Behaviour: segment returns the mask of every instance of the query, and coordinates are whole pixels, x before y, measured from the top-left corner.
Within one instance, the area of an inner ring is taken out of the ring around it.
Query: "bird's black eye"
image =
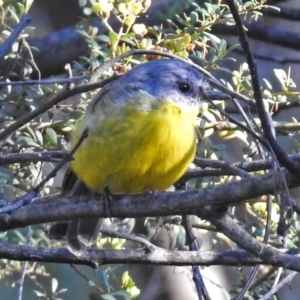
[[[182,93],[186,93],[190,92],[190,85],[186,83],[178,83],[178,87],[179,89]]]

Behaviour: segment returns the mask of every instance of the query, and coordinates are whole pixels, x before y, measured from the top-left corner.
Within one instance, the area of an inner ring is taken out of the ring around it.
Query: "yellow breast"
[[[92,190],[99,191],[107,186],[112,193],[137,193],[152,189],[163,190],[169,187],[182,176],[195,156],[196,146],[196,140],[194,131],[197,112],[193,107],[181,106],[172,102],[162,101],[158,106],[149,112],[143,112],[130,108],[125,118],[107,118],[96,128],[90,128],[89,136],[83,143],[75,154],[75,159],[71,165],[73,170],[85,183]]]

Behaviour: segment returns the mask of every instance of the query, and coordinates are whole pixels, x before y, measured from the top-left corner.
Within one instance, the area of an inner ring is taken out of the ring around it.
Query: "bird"
[[[91,193],[101,193],[108,191],[112,194],[136,194],[150,191],[164,191],[182,177],[195,157],[197,142],[196,134],[197,118],[201,105],[206,96],[211,90],[209,84],[198,70],[186,62],[178,59],[158,59],[139,64],[128,71],[122,76],[103,87],[94,97],[89,104],[84,118],[76,128],[72,136],[72,146],[76,145],[85,130],[88,130],[88,136],[82,143],[74,154],[74,158],[65,177],[63,185],[63,193],[69,195],[81,195]],[[68,249],[76,256],[82,255],[96,240],[103,220],[98,218],[81,218],[64,223],[66,233]]]

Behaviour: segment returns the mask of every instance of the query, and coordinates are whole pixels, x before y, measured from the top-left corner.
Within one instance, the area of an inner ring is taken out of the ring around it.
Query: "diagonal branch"
[[[19,36],[24,29],[28,26],[31,21],[31,19],[30,15],[26,14],[24,14],[21,19],[19,23],[16,26],[13,31],[0,48],[0,60],[2,60],[5,55],[11,48],[16,39],[18,39]]]
[[[217,230],[223,233],[233,241],[247,251],[256,257],[261,259],[271,265],[276,264],[280,264],[283,268],[288,269],[292,266],[293,269],[300,267],[300,260],[296,258],[292,255],[286,253],[282,253],[278,250],[266,244],[260,243],[244,230],[232,219],[229,216],[226,212],[218,212],[214,209],[209,208],[203,210],[206,219],[216,226]]]
[[[245,54],[246,59],[248,64],[252,82],[254,94],[254,97],[256,102],[258,114],[260,119],[264,135],[268,141],[273,150],[275,155],[279,162],[283,165],[291,172],[295,174],[299,174],[300,170],[300,165],[292,161],[284,151],[278,144],[274,134],[272,120],[269,113],[266,111],[261,93],[259,79],[255,61],[251,52],[250,47],[246,33],[235,3],[233,0],[226,0],[231,12],[237,28],[240,42]]]

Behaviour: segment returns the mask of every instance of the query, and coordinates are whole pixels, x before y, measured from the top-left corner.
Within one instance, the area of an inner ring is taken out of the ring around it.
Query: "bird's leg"
[[[109,218],[112,223],[111,214],[111,205],[113,200],[111,191],[110,190],[108,186],[105,186],[102,192],[104,211],[106,211],[107,210],[109,214]]]

